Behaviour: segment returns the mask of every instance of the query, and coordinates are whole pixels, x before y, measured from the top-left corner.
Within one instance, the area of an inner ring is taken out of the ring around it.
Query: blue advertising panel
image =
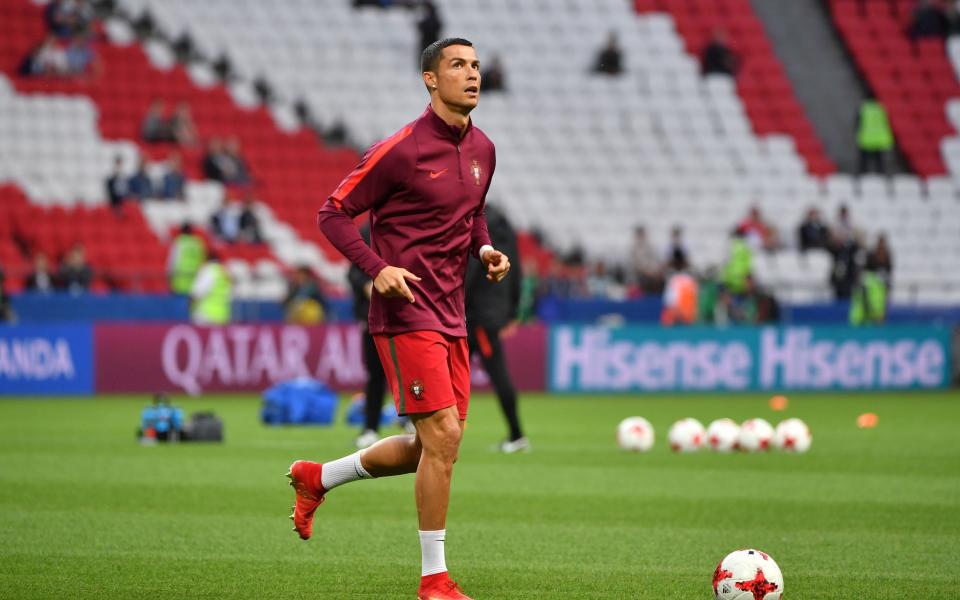
[[[950,331],[946,328],[917,326],[862,328],[839,327],[689,328],[627,327],[620,328],[561,326],[552,328],[549,353],[549,388],[553,391],[709,391],[790,390],[867,390],[941,388],[950,384]]]
[[[93,390],[93,326],[80,324],[59,325],[21,325],[0,327],[0,394],[91,394]]]

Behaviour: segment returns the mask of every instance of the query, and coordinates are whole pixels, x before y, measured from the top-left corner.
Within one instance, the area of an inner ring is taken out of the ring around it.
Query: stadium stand
[[[858,2],[854,0],[830,0],[833,17],[864,78],[887,109],[898,145],[915,171],[924,177],[947,173],[939,142],[956,131],[947,118],[947,103],[954,98],[960,98],[960,87],[946,52],[943,39],[921,39],[911,42],[908,32],[913,9],[916,3],[912,0],[896,0],[892,2]],[[945,150],[944,154],[960,157],[958,153]]]
[[[475,116],[498,145],[498,170],[489,199],[503,206],[521,229],[540,229],[560,252],[582,245],[590,258],[623,262],[635,224],[646,223],[653,243],[662,248],[671,224],[683,223],[693,263],[700,268],[722,261],[730,229],[755,203],[788,239],[809,206],[817,206],[829,219],[843,203],[868,235],[887,230],[895,252],[894,302],[960,302],[960,267],[950,258],[960,254],[960,207],[954,181],[941,175],[856,178],[832,172],[747,1],[715,0],[676,3],[569,0],[561,9],[544,3],[488,0],[467,3],[439,1],[447,32],[472,38],[483,55],[499,53],[508,74],[509,92],[485,96]],[[342,281],[342,265],[315,230],[312,216],[320,200],[358,158],[353,151],[325,149],[312,134],[297,128],[292,105],[302,98],[322,124],[344,123],[354,143],[364,146],[402,126],[427,103],[417,76],[414,17],[405,10],[353,9],[348,1],[317,3],[302,0],[266,5],[218,0],[119,0],[118,5],[133,19],[148,12],[170,40],[188,32],[203,57],[228,56],[239,78],[220,87],[206,64],[178,66],[168,45],[154,39],[139,46],[126,20],[111,17],[103,25],[108,42],[97,45],[107,72],[101,81],[83,84],[12,80],[19,95],[38,100],[54,93],[92,98],[102,138],[134,140],[148,102],[157,95],[189,100],[202,136],[238,133],[258,181],[261,214],[273,254],[232,267],[240,277],[285,266],[308,262],[330,281]],[[789,249],[758,259],[758,277],[788,302],[827,300],[829,261]],[[143,209],[151,228],[160,238],[183,217],[203,224],[223,195],[218,184],[197,181],[196,161],[191,156],[186,204],[148,202]],[[22,0],[4,0],[0,17],[19,33],[0,42],[3,72],[12,74],[16,59],[43,35],[39,7]],[[737,49],[747,60],[739,78],[700,75],[696,53],[711,28],[719,24],[737,34]],[[590,61],[610,31],[618,31],[627,70],[620,78],[591,74]],[[269,82],[276,98],[268,109],[258,105],[252,82],[259,77]],[[32,203],[51,194],[25,188]],[[544,256],[529,235],[521,247]],[[149,149],[138,143],[151,157],[163,156],[170,148]],[[19,183],[23,173],[2,174]],[[93,202],[103,201],[87,182]]]

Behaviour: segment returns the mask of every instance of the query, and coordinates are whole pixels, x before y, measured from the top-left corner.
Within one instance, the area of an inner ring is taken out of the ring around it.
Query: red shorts
[[[468,344],[466,338],[453,337],[434,331],[413,331],[391,335],[382,334],[373,336],[386,376],[391,388],[398,414],[402,415],[432,412],[456,405],[461,420],[466,419],[470,387],[470,364]]]

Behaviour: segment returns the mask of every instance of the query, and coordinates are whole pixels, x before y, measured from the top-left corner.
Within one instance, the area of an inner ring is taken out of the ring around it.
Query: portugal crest
[[[417,400],[421,400],[424,389],[424,385],[421,379],[415,379],[410,386],[410,391]]]
[[[473,160],[471,164],[471,171],[473,175],[477,186],[481,185],[481,177],[482,173],[480,165],[477,160]]]

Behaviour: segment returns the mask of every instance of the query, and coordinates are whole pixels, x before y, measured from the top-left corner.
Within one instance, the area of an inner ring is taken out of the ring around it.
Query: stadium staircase
[[[752,0],[753,9],[764,24],[778,57],[783,63],[797,97],[806,109],[818,135],[831,158],[843,172],[854,173],[858,167],[858,150],[854,133],[856,117],[863,95],[862,84],[858,78],[851,58],[833,26],[832,21],[821,0],[794,0],[783,3],[772,3],[761,0]]]
[[[927,177],[947,173],[940,142],[957,131],[947,119],[947,106],[951,99],[960,98],[960,85],[949,60],[943,39],[923,39],[912,42],[908,35],[914,0],[892,0],[888,2],[859,2],[855,0],[830,0],[832,15],[864,78],[888,111],[898,146],[916,173]],[[953,153],[954,160],[960,159],[960,153]]]

